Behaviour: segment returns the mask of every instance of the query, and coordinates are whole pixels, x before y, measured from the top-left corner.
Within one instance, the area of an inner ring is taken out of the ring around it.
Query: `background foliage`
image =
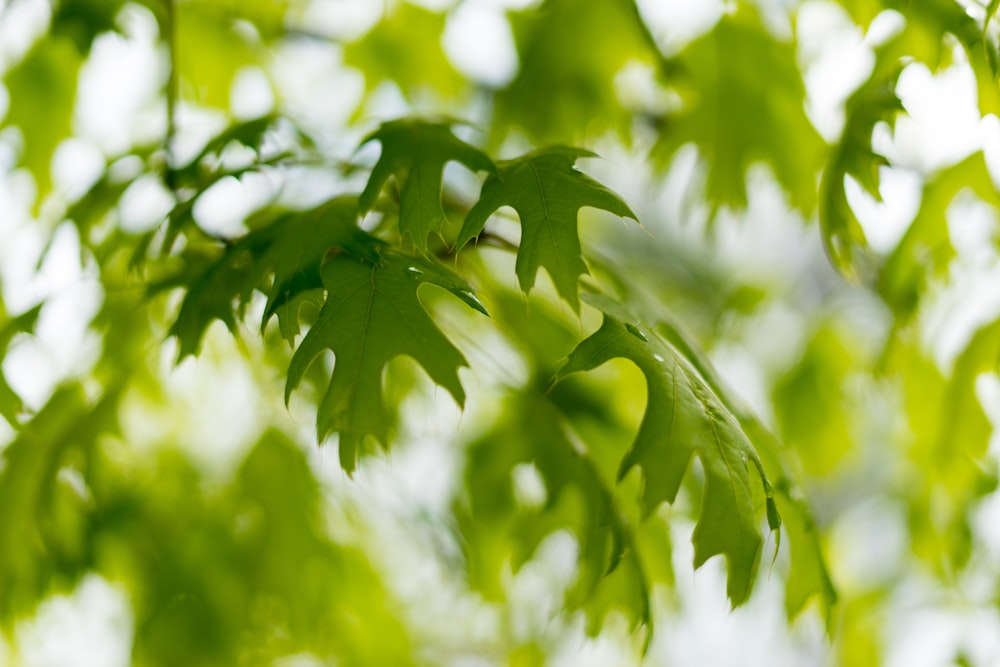
[[[102,664],[513,664],[995,664],[1000,658],[1000,516],[993,425],[1000,399],[996,160],[1000,146],[997,2],[850,0],[698,3],[610,0],[426,3],[331,0],[8,0],[1,12],[0,226],[0,664],[66,664],[94,654]],[[73,643],[85,617],[103,619],[102,630]]]

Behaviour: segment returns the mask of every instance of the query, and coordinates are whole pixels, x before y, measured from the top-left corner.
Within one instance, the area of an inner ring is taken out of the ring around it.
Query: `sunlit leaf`
[[[261,42],[280,34],[284,25],[283,18],[288,4],[281,0],[256,0],[240,3],[229,0],[200,0],[177,3],[176,14],[174,59],[182,84],[182,91],[190,93],[197,102],[221,109],[229,109],[231,87],[237,73],[242,67],[263,64],[264,58]]]

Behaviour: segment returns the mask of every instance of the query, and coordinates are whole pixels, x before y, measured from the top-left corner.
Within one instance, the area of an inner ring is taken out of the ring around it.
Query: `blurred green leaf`
[[[743,208],[747,202],[745,171],[756,162],[765,162],[788,195],[791,205],[807,214],[815,209],[817,180],[826,146],[805,114],[805,88],[795,58],[794,46],[770,35],[754,11],[742,6],[738,12],[724,16],[711,31],[692,42],[675,57],[676,78],[668,82],[681,96],[683,105],[680,111],[668,115],[662,120],[659,139],[653,153],[666,161],[684,144],[695,143],[707,165],[706,196],[712,204]],[[760,77],[766,71],[766,94],[761,86]]]
[[[183,84],[182,91],[190,94],[196,102],[220,109],[229,109],[231,87],[237,73],[242,67],[263,64],[265,51],[261,42],[268,42],[284,32],[284,17],[289,4],[284,0],[254,0],[247,2],[237,2],[233,0],[190,0],[177,3],[173,29],[175,33],[172,54],[178,74]]]
[[[975,332],[955,362],[950,374],[945,374],[919,350],[915,342],[902,335],[898,336],[889,350],[887,369],[900,382],[909,430],[906,453],[909,465],[905,470],[908,482],[899,490],[908,507],[913,552],[944,574],[961,569],[967,562],[971,548],[970,510],[976,501],[994,490],[997,484],[996,465],[984,456],[993,430],[977,392],[977,379],[984,373],[996,372],[1000,355],[1000,319],[983,325]]]
[[[72,40],[81,54],[87,54],[95,38],[102,33],[117,30],[116,19],[126,0],[63,0],[56,3],[52,19],[51,34],[67,37]],[[139,4],[150,4],[148,0],[144,0]]]
[[[6,624],[31,611],[47,594],[70,588],[93,560],[92,499],[86,481],[95,442],[102,432],[116,430],[113,413],[117,397],[113,392],[94,405],[89,405],[81,386],[70,385],[58,389],[41,410],[23,427],[15,440],[3,451],[0,469],[0,622]]]
[[[127,477],[117,476],[104,485],[100,518],[101,566],[108,576],[129,586],[137,623],[133,657],[138,665],[167,665],[270,664],[280,658],[308,651],[323,660],[342,660],[348,664],[411,664],[409,641],[378,576],[361,553],[332,541],[324,532],[320,514],[321,490],[302,453],[282,435],[268,431],[246,457],[231,483],[213,489],[177,452],[168,451],[152,461],[143,462]]]
[[[515,128],[525,131],[532,140],[539,143],[572,142],[610,130],[616,130],[623,135],[630,129],[632,113],[617,98],[616,76],[629,64],[652,64],[657,56],[648,46],[630,0],[546,0],[541,5],[509,16],[521,61],[518,74],[509,85],[497,93],[494,124],[502,129]]]
[[[879,279],[879,292],[893,310],[898,321],[906,322],[913,316],[931,279],[942,278],[956,252],[951,242],[948,226],[947,209],[961,192],[968,190],[995,208],[1000,208],[1000,198],[989,172],[982,152],[977,152],[959,163],[946,168],[934,175],[925,183],[918,212],[906,232],[883,266]]]
[[[642,542],[617,505],[613,479],[603,477],[588,452],[573,442],[564,427],[564,419],[555,405],[535,389],[530,387],[510,394],[495,425],[469,447],[465,472],[465,497],[458,510],[463,532],[468,571],[472,586],[492,600],[503,598],[502,574],[507,566],[517,572],[533,556],[543,539],[562,529],[571,532],[579,543],[576,579],[566,599],[571,608],[582,608],[587,612],[589,632],[598,632],[607,613],[613,609],[625,613],[633,629],[639,623],[650,624],[650,600],[653,582],[644,571],[646,560],[660,564],[654,571],[662,577],[665,562],[669,572],[670,547],[665,525],[652,519],[646,523],[658,535],[643,535]],[[544,484],[544,497],[537,505],[519,499],[514,477],[516,467],[532,465]]]
[[[445,23],[445,15],[408,2],[385,2],[385,12],[379,22],[362,38],[344,47],[344,63],[363,72],[368,90],[372,90],[384,81],[393,81],[407,97],[417,97],[428,89],[446,98],[455,98],[464,86],[464,80],[447,59],[441,45],[441,37]]]
[[[851,454],[855,446],[853,408],[848,399],[846,384],[852,375],[860,371],[857,344],[831,324],[818,326],[809,339],[800,360],[777,381],[773,395],[775,409],[783,442],[798,450],[805,470],[812,475],[829,476],[843,460]]]
[[[905,110],[894,89],[902,69],[900,58],[903,40],[897,38],[876,49],[876,59],[872,74],[845,102],[845,124],[839,141],[834,147],[820,184],[819,222],[827,254],[832,264],[844,275],[856,278],[866,267],[858,265],[868,251],[867,241],[863,230],[847,199],[844,181],[849,175],[874,198],[881,202],[879,168],[889,163],[885,157],[875,152],[871,145],[873,130],[878,123],[884,122],[894,127],[896,116]]]
[[[72,134],[72,123],[78,73],[82,60],[81,52],[70,38],[53,35],[41,38],[20,62],[7,72],[4,79],[10,102],[2,124],[17,126],[22,134],[22,142],[19,163],[31,172],[36,185],[35,211],[52,188],[52,160],[58,145]]]

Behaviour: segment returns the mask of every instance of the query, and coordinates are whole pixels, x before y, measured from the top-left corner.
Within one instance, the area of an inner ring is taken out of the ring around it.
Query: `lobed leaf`
[[[768,504],[768,522],[772,531],[782,527],[788,538],[790,555],[788,579],[785,592],[785,606],[788,619],[793,618],[802,611],[809,600],[819,597],[829,630],[833,621],[832,607],[837,602],[838,594],[828,569],[820,532],[811,508],[800,489],[786,471],[788,457],[775,437],[731,392],[727,391],[705,354],[688,340],[687,336],[679,328],[668,322],[662,322],[656,330],[691,363],[715,394],[735,417],[759,456],[769,479],[773,481],[774,505]]]
[[[555,382],[572,373],[591,370],[619,356],[635,363],[647,378],[648,405],[632,447],[621,462],[619,480],[637,465],[644,474],[643,502],[647,514],[662,502],[674,502],[692,457],[698,455],[706,474],[703,502],[693,535],[696,568],[713,555],[725,555],[728,565],[728,596],[735,606],[747,600],[760,559],[762,542],[754,500],[754,485],[759,483],[766,497],[771,528],[777,529],[778,521],[772,491],[757,453],[736,419],[687,359],[672,345],[626,313],[619,305],[605,297],[589,297],[587,301],[604,312],[604,321],[599,330],[579,344],[556,375]]]
[[[805,114],[805,88],[796,61],[794,46],[770,35],[754,11],[742,6],[738,12],[723,17],[710,32],[695,40],[673,59],[672,64],[678,73],[671,82],[683,100],[682,110],[664,117],[654,153],[664,158],[671,156],[682,146],[694,142],[707,164],[707,198],[715,204],[743,208],[747,202],[745,172],[754,163],[764,161],[787,193],[793,206],[808,215],[816,205],[816,182],[825,145]],[[760,75],[767,72],[766,94],[759,88]]]
[[[578,158],[597,156],[588,150],[556,146],[537,150],[515,159],[498,163],[498,173],[489,177],[484,184],[478,201],[469,212],[458,237],[456,246],[460,249],[481,232],[489,216],[502,206],[511,206],[519,215],[522,231],[515,267],[520,286],[526,293],[532,289],[538,269],[545,267],[552,279],[560,296],[578,310],[577,282],[580,276],[589,272],[582,255],[577,223],[579,209],[587,206],[602,209],[624,218],[638,219],[627,204],[614,192],[573,167]]]
[[[457,138],[451,131],[452,122],[431,122],[406,118],[385,123],[362,141],[362,146],[372,141],[379,141],[383,150],[359,199],[362,211],[372,210],[380,192],[390,176],[395,176],[400,188],[399,231],[412,241],[419,252],[427,253],[427,238],[430,233],[441,233],[445,220],[445,215],[441,200],[442,178],[445,164],[450,161],[460,162],[471,170],[495,173],[496,167],[486,154]]]
[[[852,176],[875,200],[881,200],[879,169],[888,163],[887,159],[873,150],[871,144],[874,127],[881,121],[893,126],[897,115],[905,110],[894,89],[902,69],[899,58],[902,40],[896,39],[876,49],[876,62],[872,74],[845,102],[845,125],[840,139],[834,147],[820,183],[819,222],[826,252],[832,264],[844,275],[857,276],[867,268],[859,265],[859,252],[863,258],[869,250],[864,232],[847,199],[845,188],[845,177]]]
[[[425,283],[438,285],[458,296],[472,307],[485,313],[469,286],[459,277],[428,261],[386,252],[379,263],[372,263],[347,255],[334,256],[322,269],[322,279],[328,295],[317,319],[294,354],[289,367],[285,395],[287,402],[308,368],[324,350],[329,349],[337,356],[332,377],[319,406],[317,418],[317,434],[320,441],[333,432],[339,433],[340,464],[349,472],[355,467],[359,449],[365,437],[371,435],[384,445],[389,443],[382,375],[385,365],[400,354],[410,356],[422,366],[434,382],[444,387],[461,406],[466,396],[458,377],[458,369],[468,365],[464,357],[434,324],[417,297],[418,288]]]

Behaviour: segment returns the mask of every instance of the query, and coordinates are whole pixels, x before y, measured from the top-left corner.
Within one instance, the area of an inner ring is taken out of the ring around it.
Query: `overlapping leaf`
[[[562,298],[578,309],[577,283],[581,275],[589,273],[582,255],[577,219],[579,209],[583,207],[600,208],[622,217],[638,219],[629,207],[617,194],[574,168],[575,161],[582,157],[595,157],[594,153],[581,149],[565,147],[550,147],[537,150],[515,159],[498,163],[498,174],[489,177],[484,184],[478,201],[469,212],[458,237],[457,246],[461,248],[482,231],[489,216],[501,206],[511,206],[519,215],[522,231],[515,268],[520,286],[526,292],[533,288],[538,268],[545,267]]]
[[[286,308],[298,294],[323,287],[319,274],[323,259],[332,252],[345,251],[372,262],[378,261],[380,242],[357,227],[357,199],[349,196],[335,198],[309,211],[283,213],[267,225],[259,228],[220,252],[216,249],[192,248],[182,255],[184,266],[180,272],[154,285],[153,292],[182,285],[188,289],[170,333],[179,339],[181,357],[196,353],[205,330],[215,320],[221,320],[231,331],[235,331],[237,302],[245,307],[254,289],[261,287],[266,291],[268,298],[261,327],[277,312],[283,335],[291,341],[299,332],[297,307]],[[273,274],[270,286],[263,288],[266,278]]]
[[[643,498],[647,513],[664,501],[673,503],[693,456],[697,455],[705,471],[705,489],[701,511],[693,535],[696,568],[716,554],[725,555],[728,565],[728,595],[733,604],[740,604],[748,598],[760,559],[762,542],[757,509],[758,498],[765,497],[772,530],[779,526],[771,489],[758,454],[735,418],[686,358],[664,339],[629,316],[620,306],[605,297],[588,297],[605,315],[601,328],[583,342],[572,352],[556,379],[577,372],[591,370],[619,356],[634,362],[647,378],[648,405],[633,446],[623,460],[619,472],[620,479],[635,466],[640,466],[645,480]]]
[[[386,252],[377,264],[346,255],[335,256],[324,267],[321,275],[328,296],[317,319],[296,351],[289,367],[286,388],[286,402],[300,382],[307,369],[324,350],[331,349],[337,357],[332,377],[318,408],[317,433],[320,441],[333,432],[339,433],[339,453],[342,466],[349,471],[353,470],[362,441],[370,435],[385,445],[389,439],[382,376],[385,365],[396,356],[409,355],[422,366],[434,382],[444,387],[461,406],[466,396],[458,377],[458,369],[467,365],[466,360],[431,320],[417,296],[419,285],[430,283],[450,291],[475,309],[486,312],[463,279],[431,261]]]
[[[394,175],[400,187],[399,231],[411,240],[419,252],[427,252],[427,236],[433,232],[440,233],[446,218],[441,201],[442,177],[445,164],[450,161],[460,162],[473,171],[486,171],[494,174],[496,169],[491,159],[484,153],[457,138],[452,132],[450,122],[433,122],[410,119],[403,119],[384,123],[361,143],[378,141],[383,149],[360,199],[362,210],[370,210],[390,175]]]
[[[788,194],[791,204],[805,213],[811,212],[816,205],[816,182],[825,146],[805,114],[805,88],[796,63],[794,46],[771,36],[753,11],[743,7],[737,13],[723,17],[712,31],[689,44],[675,59],[674,65],[680,73],[671,83],[681,95],[684,104],[681,110],[664,118],[655,152],[662,157],[670,157],[680,146],[694,142],[707,164],[707,198],[715,204],[742,207],[747,203],[745,172],[754,163],[765,162]],[[766,91],[760,87],[760,75],[766,72]]]

